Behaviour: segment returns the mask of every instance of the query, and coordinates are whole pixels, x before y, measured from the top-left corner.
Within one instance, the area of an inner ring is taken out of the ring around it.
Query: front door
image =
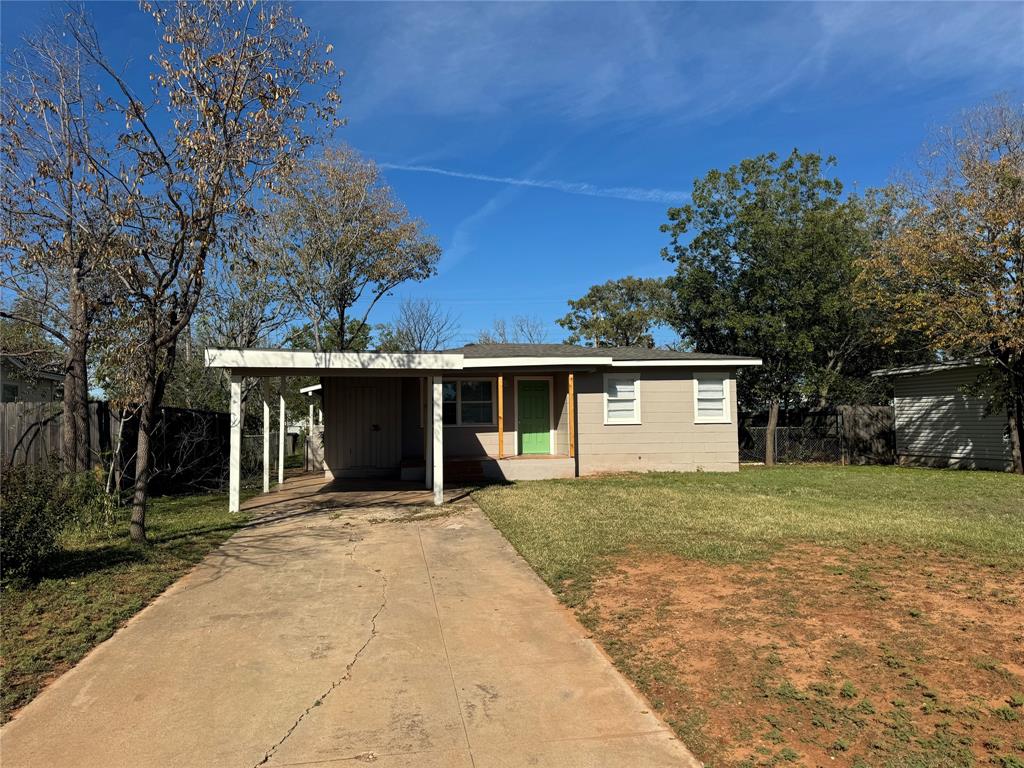
[[[550,380],[518,380],[517,392],[518,402],[518,430],[519,454],[547,454],[551,453],[550,434]]]

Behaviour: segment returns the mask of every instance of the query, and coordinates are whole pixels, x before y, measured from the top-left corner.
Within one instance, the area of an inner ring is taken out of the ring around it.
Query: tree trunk
[[[770,467],[775,465],[775,439],[779,413],[779,402],[776,400],[771,400],[769,408],[767,427],[765,437],[765,465]]]
[[[146,528],[146,509],[148,498],[148,488],[150,464],[150,442],[156,411],[155,383],[151,381],[145,384],[143,402],[139,410],[139,419],[136,450],[134,486],[130,530],[130,538],[132,542],[142,544],[147,543]]]
[[[173,369],[174,353],[174,343],[167,351],[164,369],[160,372],[157,358],[160,353],[159,349],[149,351],[151,363],[147,371],[146,381],[143,388],[143,401],[139,410],[139,421],[136,452],[135,477],[130,528],[130,538],[132,542],[142,544],[147,543],[146,528],[146,511],[148,499],[148,485],[150,478],[150,443],[152,432],[155,426],[157,410],[162,400],[167,381],[166,371]]]
[[[1016,392],[1011,392],[1007,406],[1008,427],[1010,442],[1012,469],[1014,473],[1024,475],[1024,394]]]
[[[70,473],[87,471],[90,467],[89,440],[88,376],[87,367],[88,339],[88,324],[84,293],[76,282],[77,278],[73,275],[69,299],[69,314],[70,324],[66,354],[63,398],[64,414],[64,426],[62,446],[62,454],[65,470]]]

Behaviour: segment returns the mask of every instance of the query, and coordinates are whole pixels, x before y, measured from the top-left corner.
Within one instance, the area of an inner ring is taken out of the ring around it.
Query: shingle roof
[[[642,347],[588,347],[565,344],[503,344],[481,343],[445,350],[446,352],[463,354],[465,358],[530,357],[583,357],[606,356],[614,360],[635,361],[666,360],[686,360],[747,359],[731,355],[678,351],[667,349],[650,349]]]

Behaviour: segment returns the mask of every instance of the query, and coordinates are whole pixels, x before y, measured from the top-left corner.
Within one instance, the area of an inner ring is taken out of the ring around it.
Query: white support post
[[[309,406],[308,427],[308,433],[305,446],[304,455],[304,468],[306,472],[312,470],[313,454],[313,447],[315,420],[315,405],[311,402]]]
[[[263,413],[263,446],[262,459],[263,481],[263,493],[268,493],[270,489],[270,436],[271,430],[270,405],[265,390],[262,395]]]
[[[229,456],[229,513],[236,513],[240,511],[240,482],[241,434],[242,423],[241,418],[242,392],[242,377],[232,375],[230,382],[230,433]]]
[[[286,407],[284,390],[285,388],[285,377],[280,377],[279,392],[279,424],[278,447],[278,483],[283,485],[284,481],[285,448],[286,430]]]
[[[432,412],[432,431],[433,435],[432,444],[433,490],[434,505],[442,505],[444,500],[443,493],[443,378],[439,376],[433,376],[432,396],[433,403]]]
[[[424,460],[424,484],[426,489],[431,489],[433,485],[433,462],[432,458],[433,438],[433,431],[430,425],[432,424],[431,377],[425,377],[420,384],[422,395],[422,411]]]

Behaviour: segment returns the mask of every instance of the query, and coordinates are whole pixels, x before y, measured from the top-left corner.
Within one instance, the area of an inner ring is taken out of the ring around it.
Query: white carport
[[[463,354],[453,353],[320,352],[287,350],[231,349],[208,349],[205,360],[207,367],[228,369],[231,377],[230,398],[229,511],[238,512],[240,505],[242,421],[242,378],[256,378],[279,381],[278,395],[279,424],[284,425],[285,418],[284,382],[288,376],[417,376],[427,380],[429,394],[429,432],[432,438],[425,441],[425,486],[433,491],[434,504],[440,505],[443,501],[443,375],[445,371],[461,370],[465,364]],[[269,437],[270,405],[264,389],[263,491],[269,491]],[[278,448],[279,483],[284,481],[284,430],[282,425]]]

